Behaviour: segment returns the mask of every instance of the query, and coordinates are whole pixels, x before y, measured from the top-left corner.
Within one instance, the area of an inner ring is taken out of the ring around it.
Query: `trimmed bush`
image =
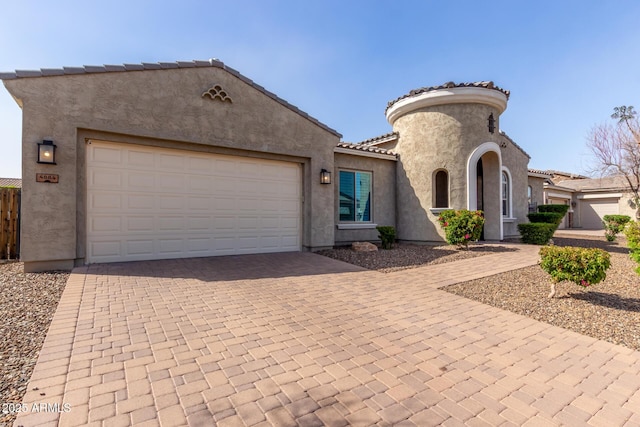
[[[545,246],[541,248],[539,253],[541,257],[540,265],[543,270],[551,275],[553,282],[549,296],[550,298],[555,296],[555,283],[565,281],[569,281],[581,286],[586,287],[600,282],[606,278],[606,271],[610,266],[610,254],[602,249],[593,248]]]
[[[529,213],[527,216],[531,223],[543,223],[559,225],[564,215],[556,212],[538,212],[536,213]]]
[[[392,226],[377,226],[376,228],[379,233],[379,237],[382,242],[382,249],[391,249],[393,244],[396,238],[396,229]]]
[[[621,233],[624,229],[626,225],[632,219],[626,215],[605,215],[603,218],[603,223],[605,230],[605,236],[607,241],[615,241],[617,234]]]
[[[636,221],[630,221],[625,230],[625,234],[627,238],[627,243],[630,250],[630,256],[636,263],[640,263],[640,222]],[[640,275],[640,266],[635,269],[636,273]]]
[[[543,205],[539,205],[538,208],[538,212],[553,212],[562,214],[563,218],[568,211],[569,207],[568,205],[558,204],[545,204]]]
[[[521,235],[523,243],[543,245],[547,244],[557,229],[569,208],[569,205],[551,204],[547,205],[538,205],[538,213],[530,213],[526,216],[530,219],[530,223],[526,223],[518,224],[518,229]]]
[[[438,220],[442,228],[445,230],[446,240],[449,244],[464,247],[468,250],[468,245],[470,241],[478,241],[481,235],[484,223],[484,219],[482,211],[457,210],[448,210],[441,213]]]
[[[546,245],[552,237],[557,227],[556,223],[544,223],[532,222],[530,223],[524,223],[518,224],[518,229],[521,235],[522,243],[541,245]]]

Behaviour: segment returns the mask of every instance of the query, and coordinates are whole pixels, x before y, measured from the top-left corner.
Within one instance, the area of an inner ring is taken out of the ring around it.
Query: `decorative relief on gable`
[[[216,85],[206,91],[201,95],[203,98],[207,96],[213,100],[219,100],[223,102],[227,102],[231,103],[233,102],[231,98],[223,88],[219,85]]]

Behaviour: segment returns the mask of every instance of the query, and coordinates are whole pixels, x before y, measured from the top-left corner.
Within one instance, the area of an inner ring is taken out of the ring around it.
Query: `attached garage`
[[[157,147],[92,140],[87,147],[87,233],[86,262],[93,263],[291,251],[301,251],[301,208],[302,188],[301,165],[297,163],[205,153]]]
[[[603,199],[583,199],[580,201],[581,223],[582,228],[587,229],[603,229],[602,220],[605,215],[614,214],[619,214],[619,207],[618,198],[605,198]]]

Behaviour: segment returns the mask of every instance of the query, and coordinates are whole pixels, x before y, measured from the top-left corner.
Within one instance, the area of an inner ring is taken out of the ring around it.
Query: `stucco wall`
[[[540,205],[544,203],[544,178],[529,176],[528,179],[528,184],[532,189],[532,203],[536,205]]]
[[[499,143],[499,133],[489,134],[486,120],[491,112],[497,119],[499,115],[498,109],[482,104],[452,104],[428,107],[417,110],[400,117],[393,123],[393,130],[400,133],[395,149],[400,155],[400,163],[397,169],[398,193],[398,223],[399,239],[409,241],[444,241],[444,235],[437,222],[438,212],[431,209],[433,201],[432,187],[433,171],[440,169],[448,170],[449,177],[449,208],[454,209],[467,209],[467,160],[476,148],[487,142]],[[499,174],[497,170],[492,171],[485,167],[485,173],[493,173],[492,177],[485,181],[497,180]],[[489,222],[488,226],[493,230],[497,225]]]
[[[510,237],[519,236],[517,224],[521,223],[528,222],[527,215],[528,211],[527,188],[529,184],[528,173],[528,167],[529,157],[511,142],[507,138],[503,137],[503,143],[501,148],[502,162],[503,168],[508,169],[511,179],[511,218],[503,220],[503,233],[504,237]],[[542,192],[541,186],[539,191]]]
[[[381,226],[396,226],[396,161],[336,153],[335,158],[334,179],[334,211],[336,228],[335,235],[335,242],[337,246],[351,243],[355,241],[379,241],[378,234],[376,228],[358,229],[338,229],[339,219],[339,170],[347,170],[371,172],[373,183],[372,223]]]
[[[334,241],[333,212],[325,207],[333,205],[334,192],[331,187],[319,184],[319,169],[333,167],[333,151],[339,137],[265,95],[237,77],[219,68],[198,68],[119,72],[16,79],[3,81],[8,90],[23,105],[23,180],[21,252],[24,261],[36,268],[38,262],[56,262],[67,266],[82,259],[84,255],[77,243],[78,230],[84,229],[84,204],[78,203],[84,193],[84,137],[80,134],[85,131],[117,136],[123,142],[141,138],[153,145],[192,148],[188,143],[208,147],[247,150],[259,158],[263,152],[304,160],[303,247],[309,249],[332,246]],[[57,165],[40,165],[36,163],[36,142],[51,138],[58,147],[56,153]],[[232,99],[232,103],[213,100],[201,95],[216,84],[221,86]],[[59,174],[59,184],[35,183],[35,172]]]

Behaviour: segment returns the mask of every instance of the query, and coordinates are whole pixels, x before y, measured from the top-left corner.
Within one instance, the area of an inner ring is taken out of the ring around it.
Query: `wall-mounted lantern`
[[[320,183],[323,184],[331,184],[331,172],[323,168],[320,173]]]
[[[492,112],[488,118],[488,129],[491,134],[493,134],[495,130],[495,120]]]
[[[46,164],[56,164],[55,159],[55,153],[56,145],[50,140],[44,140],[40,143],[38,143],[38,158],[37,163]]]

